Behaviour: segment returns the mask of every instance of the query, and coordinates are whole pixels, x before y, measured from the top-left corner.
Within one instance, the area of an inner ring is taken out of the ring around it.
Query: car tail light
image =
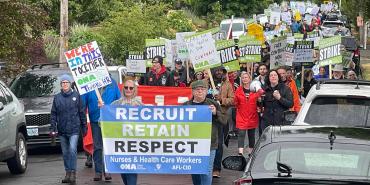
[[[252,185],[252,178],[251,177],[247,177],[245,178],[241,178],[234,181],[234,185]]]
[[[354,56],[357,57],[361,56],[360,55],[360,50],[357,48],[354,52]]]

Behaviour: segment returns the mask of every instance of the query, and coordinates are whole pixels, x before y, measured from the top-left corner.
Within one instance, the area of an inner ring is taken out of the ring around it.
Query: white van
[[[232,30],[232,35],[233,39],[238,38],[240,37],[238,36],[245,35],[247,31],[246,27],[247,28],[246,20],[243,18],[235,18],[233,19]],[[231,24],[231,19],[224,19],[226,20],[222,20],[220,24],[220,31],[224,36],[225,39],[228,33],[229,29],[229,28]]]

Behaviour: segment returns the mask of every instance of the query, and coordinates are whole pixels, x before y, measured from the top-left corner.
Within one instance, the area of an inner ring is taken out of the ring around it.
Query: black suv
[[[44,145],[52,143],[50,135],[49,137],[50,125],[50,114],[54,95],[60,92],[60,81],[58,77],[64,74],[70,74],[70,70],[67,68],[59,68],[59,63],[51,63],[47,64],[41,64],[33,66],[25,72],[18,75],[11,83],[10,88],[15,95],[23,102],[27,128],[27,145]]]

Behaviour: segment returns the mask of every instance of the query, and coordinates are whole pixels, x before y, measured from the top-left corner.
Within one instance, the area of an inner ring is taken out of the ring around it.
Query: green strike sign
[[[152,65],[152,60],[155,56],[159,56],[158,55],[163,57],[163,63],[166,64],[166,53],[165,46],[166,40],[164,39],[146,39],[145,41],[146,45],[145,43],[144,59],[145,58],[147,62],[146,65],[147,67],[151,67]]]
[[[320,59],[319,57],[320,62],[319,65],[321,66],[325,66],[329,65],[338,64],[342,63],[342,58],[340,49],[341,43],[341,37],[339,36],[334,36],[336,37],[332,37],[320,40],[319,45]]]
[[[261,51],[262,43],[254,37],[248,36],[241,36],[238,45],[239,45],[240,57],[240,63],[255,62],[260,62],[261,60]]]

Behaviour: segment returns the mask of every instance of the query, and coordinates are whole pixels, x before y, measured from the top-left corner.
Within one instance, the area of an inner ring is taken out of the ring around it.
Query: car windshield
[[[25,73],[25,74],[21,76],[14,80],[10,87],[10,88],[15,95],[19,98],[29,98],[47,96],[51,96],[56,94],[61,91],[60,90],[60,82],[57,76],[52,75],[48,74],[39,74]]]
[[[232,31],[244,31],[244,24],[240,23],[233,23]],[[227,33],[229,29],[230,24],[221,24],[221,32]]]
[[[322,26],[328,28],[334,28],[340,26],[338,25],[344,26],[343,23],[339,22],[324,22]]]
[[[363,98],[341,97],[319,97],[314,99],[305,117],[304,122],[311,125],[330,125],[347,126],[370,127],[370,99]]]
[[[253,165],[251,169],[252,173],[260,172],[264,173],[269,172],[274,173],[278,173],[277,168],[278,153],[280,152],[280,159],[279,161],[288,165],[292,168],[292,175],[297,174],[313,174],[343,176],[348,176],[349,180],[355,177],[370,177],[370,147],[367,145],[362,145],[346,144],[334,143],[332,149],[330,149],[329,139],[327,143],[305,142],[306,143],[292,142],[274,143],[265,146],[259,150],[257,156],[253,162]]]

